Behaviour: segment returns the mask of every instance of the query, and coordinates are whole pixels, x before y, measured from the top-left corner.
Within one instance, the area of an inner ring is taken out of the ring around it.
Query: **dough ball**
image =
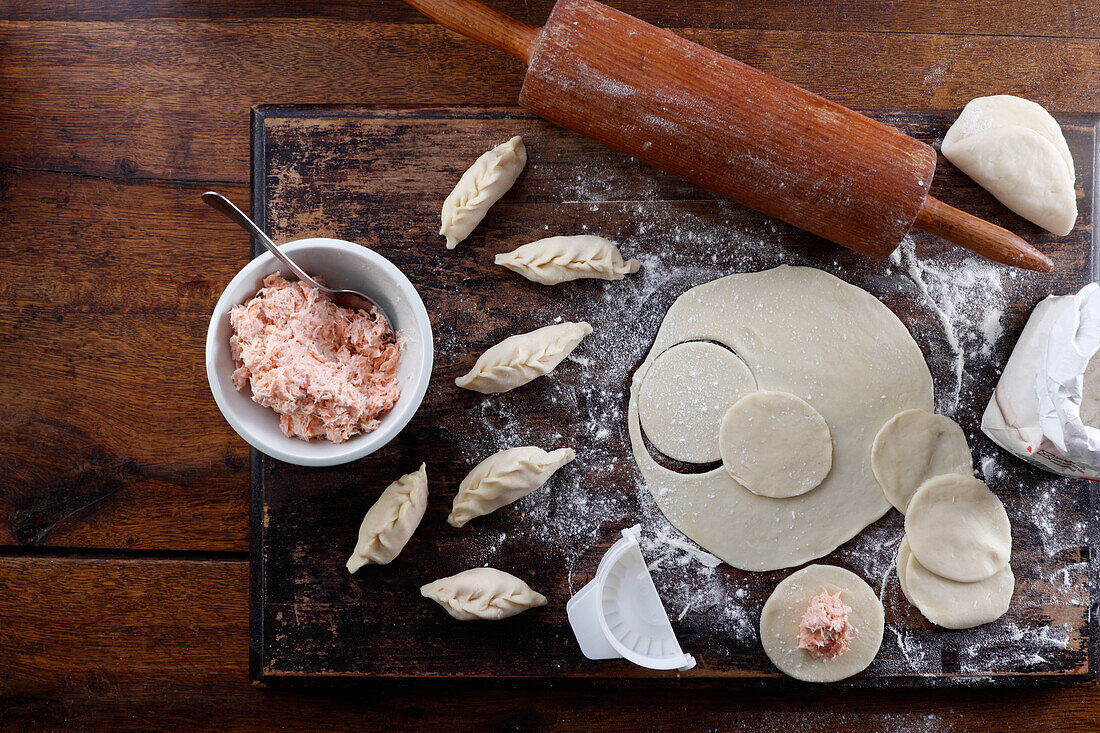
[[[884,613],[883,606],[871,587],[857,575],[836,566],[811,565],[785,578],[776,588],[766,602],[761,613],[760,636],[765,653],[779,670],[796,679],[809,682],[832,682],[844,679],[863,671],[877,655],[882,639],[884,627]],[[801,621],[811,598],[824,591],[833,594],[840,593],[841,600],[852,609],[847,619],[853,628],[853,636],[847,651],[832,659],[815,657],[809,651],[798,648],[797,643]]]
[[[944,156],[1017,214],[1060,236],[1068,234],[1074,226],[1077,215],[1074,166],[1060,126],[1042,107],[1028,100],[1005,95],[972,99],[946,134],[941,147]]]
[[[754,494],[775,498],[786,498],[801,495],[817,487],[827,477],[832,465],[832,440],[827,422],[808,402],[786,392],[758,391],[744,396],[727,410],[720,424],[718,446],[724,466],[732,477]]]
[[[905,519],[905,530],[912,555],[927,569],[947,579],[966,583],[982,581],[1003,569],[1009,560],[1011,551],[1011,535],[1009,519],[1002,503],[983,482],[971,476],[959,474],[947,474],[927,480],[918,490],[910,501]]]
[[[972,474],[972,458],[963,429],[950,418],[916,409],[901,412],[888,421],[877,434],[872,448],[871,459],[872,470],[888,501],[903,514],[912,496],[923,482],[931,478],[945,474]]]
[[[1014,590],[1014,576],[1010,567],[1006,565],[991,576],[978,582],[958,582],[947,579],[931,572],[914,557],[909,556],[904,574],[906,594],[915,607],[932,623],[950,629],[970,628],[994,621],[1004,615],[1008,610]]]
[[[639,417],[647,438],[657,450],[669,457],[683,462],[705,463],[719,460],[718,431],[722,416],[731,404],[756,388],[755,380],[748,366],[732,351],[714,343],[699,341],[676,344],[659,355],[641,382],[638,400]]]
[[[909,596],[906,586],[906,569],[911,553],[907,538],[903,537],[898,549],[896,561],[896,571],[898,578],[899,585],[904,596],[912,603],[912,599]]]

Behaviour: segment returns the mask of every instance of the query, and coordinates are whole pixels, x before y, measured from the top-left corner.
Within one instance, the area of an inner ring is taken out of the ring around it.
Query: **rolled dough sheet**
[[[904,409],[933,410],[932,380],[920,349],[897,317],[871,294],[814,268],[782,266],[768,271],[731,275],[686,291],[669,309],[649,354],[632,379],[627,425],[636,461],[660,509],[679,530],[729,564],[743,570],[764,571],[796,566],[829,553],[886,513],[890,507],[873,474],[870,463],[872,441],[885,422]],[[643,444],[638,414],[638,394],[657,356],[676,343],[709,339],[726,345],[745,360],[760,389],[789,392],[811,404],[825,419],[833,439],[832,470],[817,488],[799,496],[784,498],[761,497],[745,489],[722,467],[700,474],[681,474],[658,465]]]
[[[857,575],[839,567],[823,565],[812,565],[791,575],[778,585],[766,602],[761,613],[760,630],[761,643],[770,660],[783,672],[797,679],[810,682],[832,682],[847,678],[862,671],[873,661],[881,645],[884,628],[884,613],[883,606],[871,587]],[[847,618],[854,632],[848,650],[833,659],[815,658],[810,652],[796,647],[802,617],[811,598],[824,590],[831,594],[840,593],[841,601],[852,609]]]

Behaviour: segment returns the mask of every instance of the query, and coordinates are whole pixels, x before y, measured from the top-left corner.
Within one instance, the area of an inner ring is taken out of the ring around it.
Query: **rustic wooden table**
[[[1063,689],[770,692],[660,683],[630,691],[586,685],[509,687],[438,682],[416,687],[382,684],[343,692],[266,690],[248,684],[248,451],[218,413],[206,387],[202,348],[208,315],[223,285],[247,260],[247,237],[199,203],[198,193],[214,186],[242,204],[249,199],[249,107],[258,103],[503,105],[514,103],[523,72],[518,62],[445,32],[396,0],[104,0],[0,1],[0,340],[0,393],[7,405],[0,427],[0,726],[15,729],[141,729],[374,728],[512,730],[762,729],[893,730],[1018,729],[1095,730],[1100,723],[1100,690],[1095,684]],[[1100,2],[989,0],[896,3],[879,0],[763,0],[759,2],[616,0],[615,5],[845,104],[863,108],[957,108],[976,95],[997,91],[1025,95],[1058,112],[1095,112],[1100,106]],[[536,25],[547,15],[551,0],[496,0],[493,5]]]

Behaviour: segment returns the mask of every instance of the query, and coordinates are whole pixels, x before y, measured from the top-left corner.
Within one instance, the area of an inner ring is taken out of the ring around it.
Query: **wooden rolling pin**
[[[724,196],[857,251],[882,258],[893,251],[913,226],[940,236],[995,261],[1032,270],[1050,271],[1052,261],[1025,241],[1006,230],[943,203],[927,194],[937,165],[935,149],[899,131],[751,67],[592,0],[559,0],[542,29],[525,24],[472,0],[406,0],[441,25],[520,58],[529,66],[519,98],[521,105],[543,117]]]

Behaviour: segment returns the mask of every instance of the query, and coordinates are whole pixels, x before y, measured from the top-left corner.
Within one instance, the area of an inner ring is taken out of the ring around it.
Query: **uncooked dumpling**
[[[633,376],[627,424],[634,457],[657,506],[679,530],[727,563],[742,570],[761,571],[796,566],[831,552],[891,509],[870,468],[871,447],[878,429],[901,410],[912,409],[933,410],[932,380],[919,347],[900,320],[874,296],[815,268],[782,266],[768,271],[732,275],[686,290],[669,309],[646,359]],[[638,414],[640,393],[659,356],[675,344],[691,341],[715,341],[734,351],[750,369],[759,389],[797,394],[822,415],[832,436],[832,469],[817,488],[800,495],[782,499],[756,495],[738,483],[723,466],[701,473],[682,473],[665,468],[652,458],[642,436]]]
[[[620,280],[627,274],[637,272],[640,266],[637,260],[624,260],[617,246],[609,240],[593,235],[576,235],[545,238],[522,246],[511,252],[496,255],[495,262],[517,273],[534,282],[549,285],[585,278],[609,280]]]
[[[461,527],[473,518],[490,513],[521,498],[542,486],[559,468],[572,461],[576,457],[572,448],[562,448],[549,452],[533,446],[525,446],[498,452],[479,463],[462,481],[447,520],[452,526]]]
[[[730,405],[757,387],[752,373],[741,359],[727,348],[711,342],[693,341],[672,346],[656,358],[639,390],[638,405],[640,423],[646,437],[659,452],[676,460],[693,463],[706,463],[720,460],[718,435],[721,419]]]
[[[527,153],[521,137],[515,136],[505,143],[499,145],[480,156],[462,176],[443,204],[439,234],[447,238],[447,249],[453,249],[472,232],[489,210],[513,185],[527,162]]]
[[[531,608],[545,605],[548,599],[534,591],[522,580],[508,573],[487,567],[468,570],[424,585],[421,589],[421,595],[437,602],[453,617],[461,621],[478,620],[497,620],[509,617]]]
[[[719,431],[719,448],[724,467],[736,481],[755,494],[775,498],[786,498],[803,494],[817,487],[829,473],[832,463],[832,442],[828,426],[822,416],[805,400],[785,392],[758,390],[743,397],[729,408],[722,419]]]
[[[933,573],[926,568],[914,557],[910,555],[907,560],[903,590],[912,604],[931,622],[948,629],[960,629],[969,628],[992,622],[1005,614],[1009,608],[1014,589],[1014,576],[1010,567],[1006,565],[991,576],[979,582],[955,582]]]
[[[1058,123],[1041,107],[1027,100],[1001,95],[972,100],[949,130],[941,146],[944,156],[1017,214],[1060,236],[1068,234],[1073,228],[1077,215],[1073,162]]]
[[[361,524],[357,544],[346,565],[349,572],[354,573],[365,564],[387,564],[397,557],[418,526],[425,512],[428,496],[425,463],[418,470],[402,477],[387,487],[367,512]]]
[[[900,413],[887,422],[877,434],[872,448],[871,461],[872,470],[886,497],[894,507],[904,514],[910,499],[920,485],[930,478],[945,474],[972,474],[972,458],[963,429],[949,418],[921,410],[908,410]]]
[[[965,583],[981,581],[1000,571],[1008,563],[1011,552],[1011,531],[1007,514],[1002,503],[983,482],[969,475],[949,474],[930,479],[922,484],[909,503],[905,521],[906,535],[912,555],[928,570],[947,579]]]
[[[760,639],[765,652],[778,669],[791,677],[808,682],[832,682],[844,679],[863,671],[874,659],[880,649],[884,628],[884,613],[883,606],[871,587],[857,575],[839,567],[823,565],[811,565],[787,577],[779,584],[765,603],[760,617]],[[812,599],[823,592],[838,597],[848,607],[847,620],[851,635],[847,650],[834,657],[818,656],[797,644],[805,616]]]
[[[505,392],[527,383],[551,371],[574,350],[583,338],[592,332],[592,326],[586,322],[567,322],[541,328],[531,332],[510,337],[488,349],[479,357],[474,366],[467,374],[454,380],[457,386],[484,394]]]

